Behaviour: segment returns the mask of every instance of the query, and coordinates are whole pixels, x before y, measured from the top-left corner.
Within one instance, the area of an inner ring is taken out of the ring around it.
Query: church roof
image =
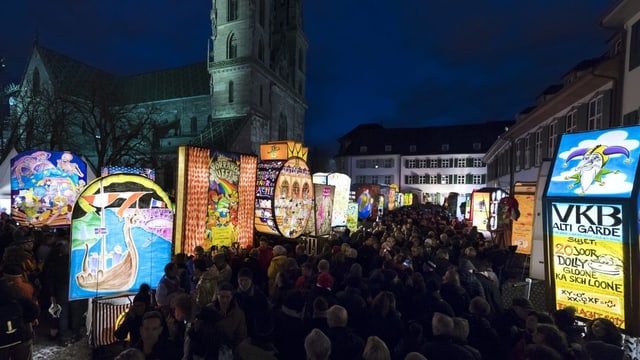
[[[493,121],[484,123],[444,126],[439,126],[412,128],[385,128],[381,126],[358,126],[340,139],[341,145],[338,156],[380,155],[385,154],[416,155],[459,154],[485,153],[500,134],[504,133],[506,127],[513,125],[514,121]],[[443,145],[447,145],[447,150],[443,150]],[[392,150],[387,150],[390,145]],[[366,151],[362,152],[364,146]]]
[[[140,103],[171,99],[208,95],[210,91],[209,84],[209,75],[206,62],[201,62],[193,64],[164,70],[129,76],[121,79],[120,87],[124,93],[126,99],[131,103]]]
[[[55,88],[60,89],[70,95],[81,96],[90,93],[93,85],[98,84],[114,84],[125,103],[133,104],[204,95],[209,95],[209,76],[206,62],[202,62],[179,67],[120,77],[116,75],[87,64],[38,44],[35,48],[40,55]]]
[[[105,71],[89,65],[38,44],[35,49],[40,56],[43,63],[46,68],[54,87],[61,90],[70,95],[80,95],[88,93],[92,83],[97,81],[102,82],[107,82],[112,81],[115,77],[111,74]]]

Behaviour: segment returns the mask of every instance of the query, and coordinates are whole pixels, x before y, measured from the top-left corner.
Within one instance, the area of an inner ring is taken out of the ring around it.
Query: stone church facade
[[[170,69],[123,77],[118,77],[36,43],[23,77],[22,88],[33,87],[78,91],[85,84],[95,79],[105,79],[116,84],[127,104],[155,109],[154,142],[149,150],[156,158],[156,181],[168,191],[175,186],[177,146],[190,145],[226,151],[259,154],[259,144],[269,141],[288,139],[303,142],[305,114],[307,107],[304,95],[305,85],[307,43],[303,29],[302,0],[212,0],[210,41],[206,61]],[[91,163],[96,156],[86,149],[68,149],[77,152]]]

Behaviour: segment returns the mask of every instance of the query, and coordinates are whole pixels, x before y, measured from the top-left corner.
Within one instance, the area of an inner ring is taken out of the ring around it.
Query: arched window
[[[35,68],[32,75],[32,95],[35,96],[39,96],[41,92],[40,76],[38,68]]]
[[[258,58],[260,61],[264,61],[264,43],[262,39],[263,38],[261,38],[258,43]]]
[[[281,185],[280,193],[280,197],[286,199],[289,197],[289,184],[287,180],[284,180]]]
[[[259,94],[259,105],[262,106],[263,106],[264,91],[263,86],[264,85],[260,85]]]
[[[280,140],[284,140],[288,138],[288,124],[286,115],[284,113],[280,113],[280,115],[278,127],[278,139]]]
[[[295,199],[299,199],[300,197],[300,186],[298,182],[294,180],[292,188],[292,192],[291,197]]]
[[[227,59],[233,59],[237,57],[237,42],[235,34],[231,33],[228,39],[227,54]]]
[[[198,131],[198,126],[197,117],[193,116],[195,117],[191,117],[190,122],[190,126],[191,134],[196,134]]]
[[[227,20],[230,21],[237,20],[238,16],[238,0],[228,0],[228,13]]]
[[[229,103],[233,103],[234,101],[234,83],[233,81],[229,81],[228,86],[228,99]]]

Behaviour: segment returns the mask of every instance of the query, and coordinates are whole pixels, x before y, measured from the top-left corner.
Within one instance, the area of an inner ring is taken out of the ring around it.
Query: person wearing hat
[[[512,299],[511,306],[501,315],[497,317],[494,323],[497,331],[501,338],[510,340],[507,346],[512,345],[518,340],[518,335],[522,333],[526,328],[526,321],[530,312],[534,310],[530,301],[524,297],[516,297]]]
[[[24,277],[33,285],[37,293],[39,286],[39,282],[38,278],[40,273],[39,267],[33,251],[34,247],[33,239],[34,240],[31,228],[20,226],[13,233],[13,241],[10,246],[5,249],[2,261],[3,266],[12,265],[18,265],[22,268]]]
[[[254,327],[257,321],[261,321],[268,316],[269,308],[268,300],[265,294],[257,287],[253,283],[253,272],[248,268],[241,268],[238,273],[238,286],[236,292],[236,301],[245,314],[247,319],[248,336],[255,339],[256,335],[256,330]]]
[[[277,275],[284,270],[285,264],[287,257],[287,252],[286,248],[281,245],[276,245],[273,249],[273,257],[270,262],[267,273],[269,286],[270,295],[272,296],[275,292]]]
[[[275,334],[279,334],[274,340],[281,359],[305,359],[304,340],[306,333],[306,327],[303,320],[305,309],[305,300],[302,294],[296,291],[293,291],[286,294],[283,301],[282,306],[274,311],[275,329]]]

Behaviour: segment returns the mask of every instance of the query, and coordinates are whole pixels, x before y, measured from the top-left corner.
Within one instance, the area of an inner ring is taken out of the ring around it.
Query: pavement
[[[120,344],[116,344],[98,349],[94,349],[90,344],[90,340],[87,334],[85,327],[81,327],[80,333],[73,342],[63,346],[60,341],[49,337],[49,329],[51,322],[48,312],[43,311],[38,325],[35,329],[35,335],[33,343],[33,359],[36,360],[40,359],[45,360],[65,360],[69,359],[78,360],[86,360],[90,359],[99,360],[111,360],[121,352],[123,348]]]

